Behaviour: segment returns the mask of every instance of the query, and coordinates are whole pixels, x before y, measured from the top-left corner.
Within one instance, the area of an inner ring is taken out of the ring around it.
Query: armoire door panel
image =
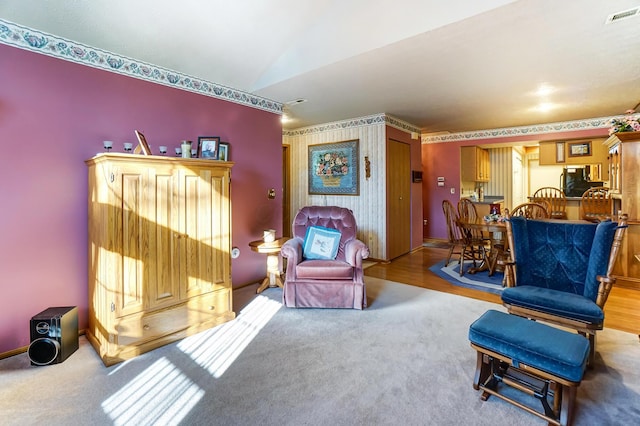
[[[144,218],[141,213],[145,211],[143,191],[143,184],[144,176],[139,173],[123,171],[118,177],[119,181],[118,196],[114,203],[117,207],[119,220],[115,228],[116,238],[121,242],[117,245],[121,248],[121,263],[122,277],[115,295],[115,306],[118,317],[141,311],[144,307],[144,296],[143,291],[145,247],[148,243],[148,231],[145,227]]]
[[[208,232],[206,229],[201,229],[201,225],[208,223],[207,218],[211,216],[211,210],[203,207],[210,205],[206,203],[206,197],[203,193],[203,188],[206,184],[197,173],[185,172],[182,183],[183,198],[182,196],[181,227],[183,231],[183,236],[180,241],[180,278],[185,283],[186,297],[194,297],[210,290],[209,285],[203,285],[209,281],[204,279],[206,271],[206,260],[200,253],[207,250],[202,241]]]
[[[211,231],[209,237],[211,252],[210,257],[214,272],[212,278],[212,282],[216,288],[222,288],[229,279],[230,275],[229,265],[231,264],[229,251],[230,245],[230,226],[228,221],[224,221],[220,215],[210,217]],[[230,206],[227,177],[219,173],[211,175],[210,184],[210,195],[214,211],[222,211],[230,216],[229,207]]]
[[[176,188],[174,176],[165,172],[155,174],[155,217],[152,226],[155,231],[155,238],[153,247],[153,254],[150,258],[150,268],[151,272],[149,277],[150,301],[150,307],[154,308],[173,303],[179,300],[179,277],[178,272],[173,262],[167,262],[166,259],[171,259],[176,251],[176,236],[178,221],[174,207],[174,192]]]

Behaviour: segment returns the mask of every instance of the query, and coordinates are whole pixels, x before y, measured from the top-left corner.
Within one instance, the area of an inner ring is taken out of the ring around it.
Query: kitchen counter
[[[483,200],[481,201],[474,201],[474,203],[479,204],[493,204],[504,203],[504,197],[502,196],[485,196]]]
[[[472,200],[475,204],[487,204],[500,203],[504,203],[504,196],[500,195],[499,196],[489,195],[485,195],[482,201],[480,201],[472,196],[467,197]]]

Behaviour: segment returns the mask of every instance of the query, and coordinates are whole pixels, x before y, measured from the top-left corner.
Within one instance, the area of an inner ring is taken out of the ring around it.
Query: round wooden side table
[[[283,237],[271,242],[265,242],[262,240],[258,240],[250,242],[249,245],[252,251],[268,255],[267,256],[267,275],[255,293],[260,293],[268,287],[278,287],[283,288],[283,282],[281,277],[281,273],[279,269],[279,254],[284,243],[291,238]]]

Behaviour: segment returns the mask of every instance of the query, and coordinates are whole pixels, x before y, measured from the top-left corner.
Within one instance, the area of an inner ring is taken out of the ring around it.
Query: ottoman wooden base
[[[473,385],[474,389],[483,391],[481,398],[485,402],[491,394],[517,406],[522,409],[546,420],[553,425],[571,425],[577,390],[580,382],[569,382],[521,363],[519,368],[513,367],[509,358],[472,344],[471,346],[478,351],[477,356],[477,365]],[[498,389],[499,382],[511,386],[539,399],[542,403],[543,411],[539,411],[500,393]],[[552,404],[548,403],[551,398]]]
[[[581,382],[589,351],[588,340],[579,335],[561,330],[523,318],[496,311],[488,311],[471,325],[469,336],[472,348],[477,351],[477,362],[473,385],[474,389],[483,391],[481,399],[485,400],[494,395],[548,421],[552,425],[568,425],[572,423],[577,390]],[[531,407],[500,392],[500,384],[510,386],[538,399],[542,406],[542,410]]]

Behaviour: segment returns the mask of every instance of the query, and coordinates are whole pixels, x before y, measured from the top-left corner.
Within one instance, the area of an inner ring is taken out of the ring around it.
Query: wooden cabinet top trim
[[[236,163],[223,161],[194,158],[170,157],[165,156],[132,154],[118,153],[100,153],[89,159],[85,160],[86,165],[96,164],[108,161],[135,163],[143,164],[147,165],[155,163],[162,164],[170,164],[188,166],[222,167],[231,168]]]
[[[621,142],[640,141],[640,131],[638,132],[621,132],[615,133],[608,138],[605,142],[606,145],[610,147],[615,144]]]

